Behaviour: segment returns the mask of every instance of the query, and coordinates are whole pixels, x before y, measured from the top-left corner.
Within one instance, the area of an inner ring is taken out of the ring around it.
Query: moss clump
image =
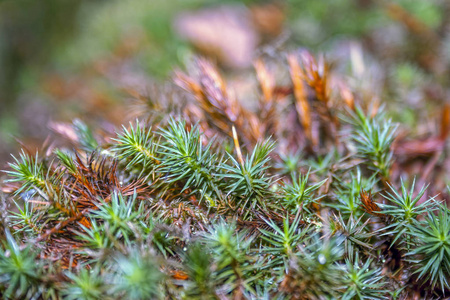
[[[367,103],[336,74],[332,72],[323,57],[317,58],[306,51],[288,54],[285,85],[277,85],[269,66],[261,60],[256,65],[259,88],[252,110],[233,97],[217,69],[209,61],[198,59],[194,77],[177,71],[175,81],[184,91],[174,86],[172,91],[163,96],[139,97],[141,118],[110,135],[92,130],[79,120],[60,132],[70,132],[72,146],[58,149],[44,149],[37,154],[23,150],[6,171],[4,207],[2,218],[4,243],[0,250],[0,291],[5,298],[80,299],[333,299],[439,298],[449,293],[450,247],[450,215],[445,204],[429,194],[438,191],[433,187],[417,190],[399,175],[406,173],[399,162],[404,145],[395,143],[397,128],[373,102]]]

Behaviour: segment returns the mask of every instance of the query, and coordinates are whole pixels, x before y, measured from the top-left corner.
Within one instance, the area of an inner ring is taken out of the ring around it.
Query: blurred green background
[[[392,1],[346,0],[322,1],[318,0],[254,1],[184,0],[91,0],[87,1],[51,0],[2,0],[0,4],[0,167],[20,146],[17,139],[30,147],[39,147],[50,133],[49,122],[67,122],[75,118],[81,118],[89,123],[115,126],[127,119],[127,110],[123,107],[129,97],[126,91],[130,89],[145,90],[149,84],[168,81],[174,68],[186,66],[194,54],[206,55],[217,61],[226,74],[234,76],[251,72],[253,59],[262,54],[269,56],[282,56],[283,51],[303,46],[316,53],[323,52],[344,74],[348,74],[353,85],[374,90],[393,107],[390,114],[397,120],[414,127],[419,117],[433,119],[433,112],[449,98],[450,27],[450,0],[400,0]]]

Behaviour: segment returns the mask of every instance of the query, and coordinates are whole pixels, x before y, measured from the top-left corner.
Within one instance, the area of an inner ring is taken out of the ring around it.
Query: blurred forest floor
[[[187,67],[195,55],[204,55],[216,61],[224,72],[232,89],[251,107],[252,83],[256,81],[253,71],[253,62],[259,57],[279,62],[283,53],[301,47],[316,53],[324,53],[332,69],[348,77],[348,84],[360,91],[359,98],[370,97],[367,101],[386,105],[388,116],[401,123],[399,139],[415,138],[415,142],[400,149],[407,156],[429,156],[436,145],[434,137],[447,134],[450,111],[448,104],[450,99],[450,2],[445,0],[389,1],[355,0],[313,1],[296,0],[280,1],[159,0],[71,1],[49,0],[42,2],[27,0],[0,0],[0,168],[4,169],[10,153],[16,153],[23,143],[29,149],[40,148],[59,125],[77,118],[96,128],[113,131],[116,126],[133,119],[133,112],[123,107],[137,93],[149,93],[170,84],[174,69]]]

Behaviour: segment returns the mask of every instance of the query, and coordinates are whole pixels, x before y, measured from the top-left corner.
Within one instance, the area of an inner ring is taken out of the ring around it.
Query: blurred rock
[[[203,53],[216,59],[222,64],[228,67],[235,68],[242,68],[250,66],[252,62],[253,54],[261,39],[260,35],[253,24],[250,11],[243,6],[223,6],[182,13],[175,18],[174,27],[177,33],[183,38],[189,41]]]

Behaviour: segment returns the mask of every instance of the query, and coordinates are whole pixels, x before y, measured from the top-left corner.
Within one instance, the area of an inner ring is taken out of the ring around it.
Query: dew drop
[[[326,263],[326,259],[324,255],[322,254],[321,253],[318,257],[318,260],[320,264],[324,265]]]
[[[36,191],[37,190],[33,189],[28,190],[30,191],[22,192],[20,195],[24,201],[29,201],[33,196],[36,192]]]

